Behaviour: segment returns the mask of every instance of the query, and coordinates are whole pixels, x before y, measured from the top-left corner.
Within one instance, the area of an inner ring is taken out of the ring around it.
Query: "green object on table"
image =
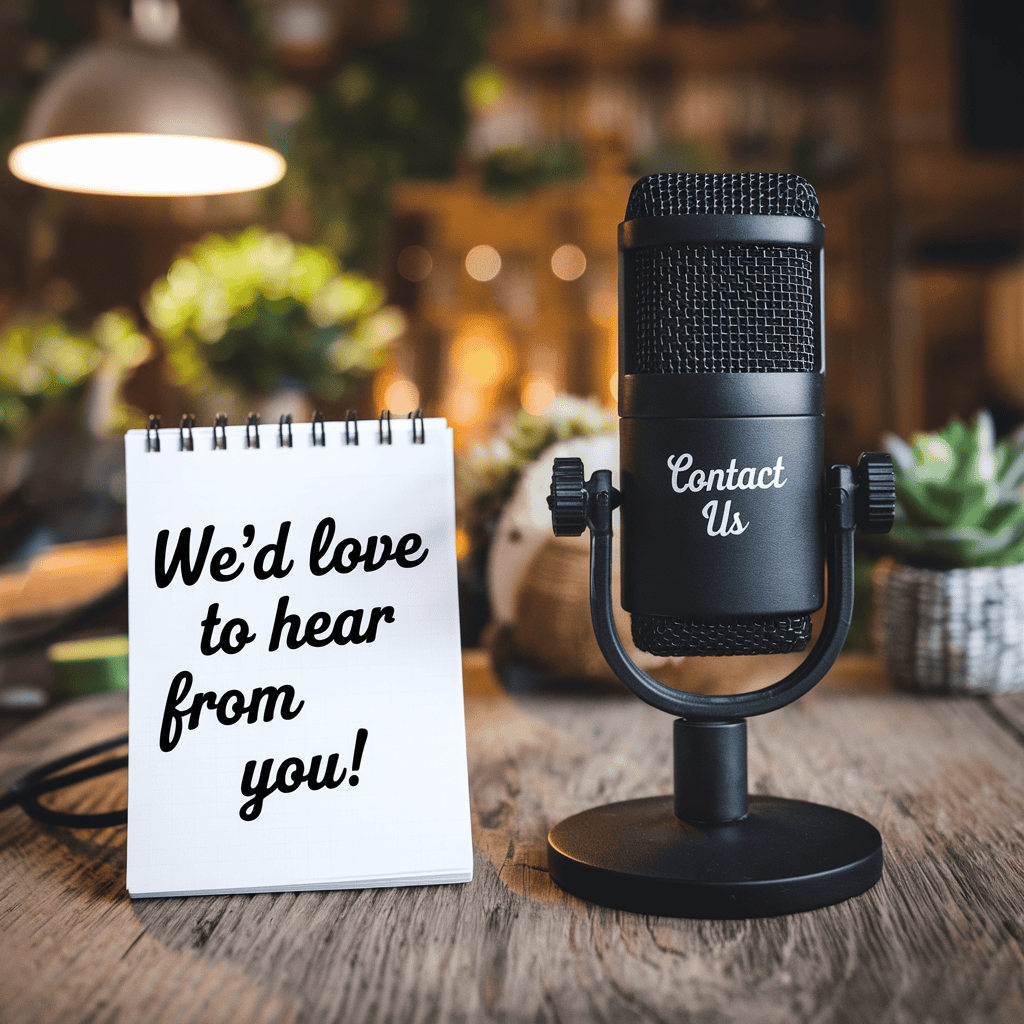
[[[955,419],[937,434],[916,433],[909,444],[892,434],[885,437],[885,446],[893,458],[897,498],[895,523],[889,536],[878,539],[901,562],[931,569],[967,568],[1017,565],[1024,561],[1024,430],[997,441],[991,414],[981,409],[970,426]]]
[[[60,691],[69,694],[81,694],[128,689],[128,636],[114,636],[90,639],[61,642],[50,647],[48,653],[54,668]]]

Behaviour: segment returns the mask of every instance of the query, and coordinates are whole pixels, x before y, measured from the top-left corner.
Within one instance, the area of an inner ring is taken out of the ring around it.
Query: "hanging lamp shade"
[[[201,195],[248,191],[275,183],[284,175],[285,162],[279,153],[255,142],[250,119],[233,81],[208,58],[178,42],[176,31],[151,34],[147,40],[138,34],[139,20],[135,17],[136,33],[126,38],[95,43],[76,54],[42,87],[30,106],[19,143],[7,160],[12,173],[27,181],[52,188],[92,193],[145,196]],[[173,10],[176,28],[176,4],[152,4],[147,7]]]

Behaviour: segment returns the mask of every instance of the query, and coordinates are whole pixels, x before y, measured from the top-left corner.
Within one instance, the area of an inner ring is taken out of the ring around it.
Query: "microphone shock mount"
[[[556,535],[591,533],[590,599],[595,638],[615,674],[638,698],[674,716],[674,795],[626,801],[584,811],[553,826],[547,839],[550,876],[564,889],[591,902],[634,912],[671,916],[720,919],[771,916],[808,910],[847,900],[870,889],[882,875],[882,837],[871,824],[845,811],[803,801],[747,794],[746,717],[776,711],[809,691],[832,667],[845,641],[852,615],[854,530],[882,534],[891,528],[896,507],[892,458],[882,453],[864,453],[855,472],[849,466],[833,466],[827,473],[823,497],[828,572],[826,613],[820,636],[806,659],[784,679],[755,692],[730,695],[693,694],[667,687],[639,669],[627,655],[615,628],[612,600],[612,512],[621,502],[608,470],[597,470],[587,481],[581,459],[556,459],[549,503]]]

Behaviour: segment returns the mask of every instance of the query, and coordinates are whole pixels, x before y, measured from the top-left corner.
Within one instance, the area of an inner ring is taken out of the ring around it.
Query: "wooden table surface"
[[[891,692],[871,659],[845,655],[825,683],[793,706],[750,722],[751,790],[832,804],[869,818],[884,836],[886,865],[880,884],[849,903],[801,915],[748,921],[708,922],[637,916],[592,906],[566,895],[548,879],[544,835],[553,821],[590,805],[670,790],[671,720],[627,694],[505,694],[479,652],[465,658],[471,795],[476,862],[475,880],[463,886],[129,900],[124,889],[124,828],[77,832],[38,825],[16,808],[0,813],[0,1019],[4,1022],[228,1022],[542,1021],[845,1022],[1023,1022],[1024,1011],[1024,697],[981,699],[929,697]],[[125,729],[125,698],[106,694],[65,704],[0,742],[0,786],[4,789],[32,765]],[[110,777],[81,785],[64,805],[97,810],[124,805],[124,778]]]

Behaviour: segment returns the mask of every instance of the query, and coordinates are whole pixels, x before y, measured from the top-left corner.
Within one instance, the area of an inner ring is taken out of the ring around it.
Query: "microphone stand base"
[[[813,803],[751,795],[747,817],[723,824],[691,824],[674,816],[672,796],[643,798],[592,808],[568,818],[551,828],[548,838],[549,875],[567,892],[596,904],[636,913],[698,919],[734,919],[775,916],[805,911],[845,901],[870,889],[881,877],[883,857],[880,833],[866,821],[841,810]]]

